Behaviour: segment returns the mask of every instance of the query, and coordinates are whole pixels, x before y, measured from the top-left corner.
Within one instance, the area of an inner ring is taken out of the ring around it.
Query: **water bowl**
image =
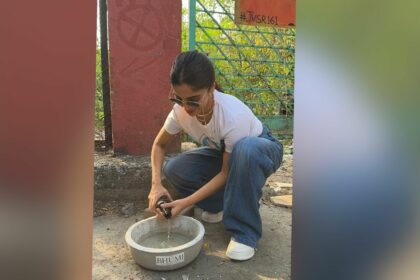
[[[203,244],[203,239],[205,231],[204,226],[198,221],[190,217],[180,215],[170,220],[170,229],[171,235],[175,235],[179,234],[188,238],[187,242],[174,247],[164,248],[156,248],[156,246],[144,246],[144,240],[154,236],[167,234],[168,230],[168,222],[164,220],[160,220],[155,217],[151,217],[140,221],[132,225],[127,231],[125,237],[126,242],[130,249],[133,258],[137,264],[145,268],[153,270],[164,271],[172,270],[180,268],[192,262],[199,254]]]

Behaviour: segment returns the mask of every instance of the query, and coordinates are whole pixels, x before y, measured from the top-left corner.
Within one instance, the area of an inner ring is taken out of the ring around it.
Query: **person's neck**
[[[211,98],[209,101],[210,105],[206,107],[209,108],[203,113],[199,114],[198,112],[196,115],[197,120],[202,124],[205,125],[209,123],[211,119],[213,114],[214,102],[214,98]]]

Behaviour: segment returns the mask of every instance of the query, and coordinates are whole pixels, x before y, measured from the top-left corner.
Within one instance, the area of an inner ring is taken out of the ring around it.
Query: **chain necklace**
[[[213,107],[208,113],[202,114],[198,114],[197,112],[196,116],[200,118],[202,118],[209,115],[213,113]]]
[[[214,100],[213,98],[213,103],[209,112],[201,114],[198,114],[197,112],[196,117],[197,119],[201,124],[206,125],[210,122],[211,118],[211,116],[209,120],[210,121],[206,121],[206,117],[211,115],[213,112],[214,104]],[[214,98],[213,95],[212,97]]]

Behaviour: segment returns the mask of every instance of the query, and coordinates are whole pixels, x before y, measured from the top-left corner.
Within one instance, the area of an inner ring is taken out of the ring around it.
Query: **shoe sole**
[[[245,261],[251,259],[255,254],[255,250],[253,253],[248,256],[238,256],[239,254],[231,253],[230,253],[225,255],[232,260],[239,261]],[[241,254],[239,255],[242,255],[242,252]]]

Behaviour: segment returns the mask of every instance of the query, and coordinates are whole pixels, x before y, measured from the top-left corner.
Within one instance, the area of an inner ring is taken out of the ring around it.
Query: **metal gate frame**
[[[189,0],[189,32],[188,36],[189,50],[197,50],[207,53],[214,64],[218,83],[222,84],[223,90],[238,97],[250,107],[259,118],[265,124],[281,139],[292,138],[293,134],[293,103],[294,81],[294,55],[295,27],[283,28],[237,25],[234,21],[234,8],[225,7],[220,0],[213,0],[214,5],[218,8],[209,9],[203,4],[203,0]],[[202,24],[198,15],[212,21],[210,25]],[[220,32],[220,37],[224,40],[217,40],[211,36],[210,32]],[[229,28],[223,28],[221,22],[222,18],[230,26]],[[247,49],[253,50],[251,54],[247,53]],[[235,41],[236,38],[240,38],[242,42]],[[247,71],[244,70],[246,64]]]

